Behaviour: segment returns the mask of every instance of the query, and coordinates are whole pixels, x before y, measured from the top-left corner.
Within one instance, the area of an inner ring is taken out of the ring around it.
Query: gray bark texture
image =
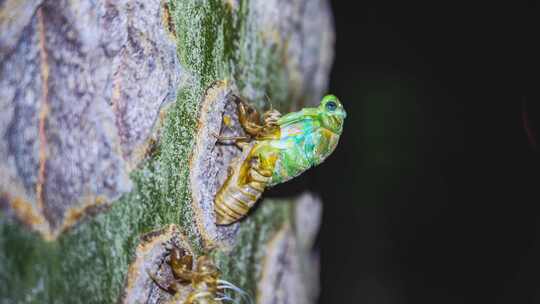
[[[229,164],[240,152],[235,147],[220,144],[212,134],[240,135],[243,131],[239,125],[232,94],[243,95],[260,109],[269,108],[267,95],[275,108],[285,113],[318,102],[326,88],[333,54],[332,17],[326,0],[189,0],[147,1],[140,0],[42,1],[0,0],[0,181],[0,303],[182,303],[186,300],[159,288],[149,275],[154,272],[160,281],[170,279],[171,273],[163,261],[171,243],[194,256],[209,255],[221,272],[221,277],[245,291],[258,303],[313,303],[318,295],[318,258],[312,247],[322,213],[320,200],[308,192],[288,198],[264,198],[242,222],[223,227],[214,225],[213,198],[226,177]],[[231,123],[223,123],[223,117],[231,117]]]

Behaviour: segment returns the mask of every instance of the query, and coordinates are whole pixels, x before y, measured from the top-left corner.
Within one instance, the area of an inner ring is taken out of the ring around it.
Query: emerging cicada
[[[326,95],[322,100],[319,106],[315,108],[305,108],[297,112],[289,113],[283,116],[276,110],[270,110],[263,114],[262,121],[257,111],[241,98],[236,97],[238,108],[239,121],[248,136],[231,138],[218,137],[220,141],[234,139],[236,145],[242,149],[242,154],[231,163],[226,181],[217,193],[214,201],[217,225],[229,225],[244,217],[260,197],[265,188],[287,181],[308,169],[321,163],[334,151],[342,132],[346,112],[339,100],[333,95]]]
[[[193,256],[189,254],[184,250],[175,246],[170,249],[170,253],[167,260],[174,278],[172,282],[165,284],[158,279],[155,274],[148,273],[153,281],[162,289],[174,295],[172,303],[177,303],[182,299],[184,304],[220,304],[226,302],[231,302],[238,303],[224,292],[230,290],[239,294],[244,301],[251,304],[253,299],[244,291],[233,284],[220,278],[221,273],[208,256],[204,255],[198,257],[194,268],[193,265]],[[191,284],[191,290],[188,294],[182,293],[183,287]]]

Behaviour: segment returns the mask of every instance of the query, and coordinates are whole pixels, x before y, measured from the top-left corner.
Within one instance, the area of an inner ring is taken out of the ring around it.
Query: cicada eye
[[[326,109],[329,111],[333,111],[337,108],[337,104],[333,101],[330,101],[326,103]]]

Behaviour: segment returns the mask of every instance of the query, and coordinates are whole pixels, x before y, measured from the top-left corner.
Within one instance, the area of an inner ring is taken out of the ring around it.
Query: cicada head
[[[326,95],[322,100],[318,108],[319,116],[321,122],[323,127],[330,130],[335,133],[339,135],[341,134],[343,127],[343,122],[347,115],[345,110],[337,97],[333,95]]]

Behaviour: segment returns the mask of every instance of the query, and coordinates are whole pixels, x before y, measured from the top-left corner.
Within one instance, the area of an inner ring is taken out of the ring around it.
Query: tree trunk
[[[332,18],[326,0],[187,0],[149,1],[142,0],[44,1],[2,0],[0,7],[0,209],[0,303],[160,303],[173,299],[173,295],[159,288],[148,274],[154,273],[166,280],[163,263],[167,243],[173,243],[195,256],[209,255],[221,271],[221,277],[249,293],[259,303],[311,303],[317,298],[318,272],[317,254],[312,249],[321,214],[320,200],[308,193],[284,199],[265,199],[240,223],[222,227],[214,225],[213,197],[225,179],[230,161],[240,153],[234,146],[218,144],[213,134],[241,134],[231,94],[241,94],[261,109],[268,107],[267,94],[273,106],[284,113],[318,101],[326,87],[333,51]]]

